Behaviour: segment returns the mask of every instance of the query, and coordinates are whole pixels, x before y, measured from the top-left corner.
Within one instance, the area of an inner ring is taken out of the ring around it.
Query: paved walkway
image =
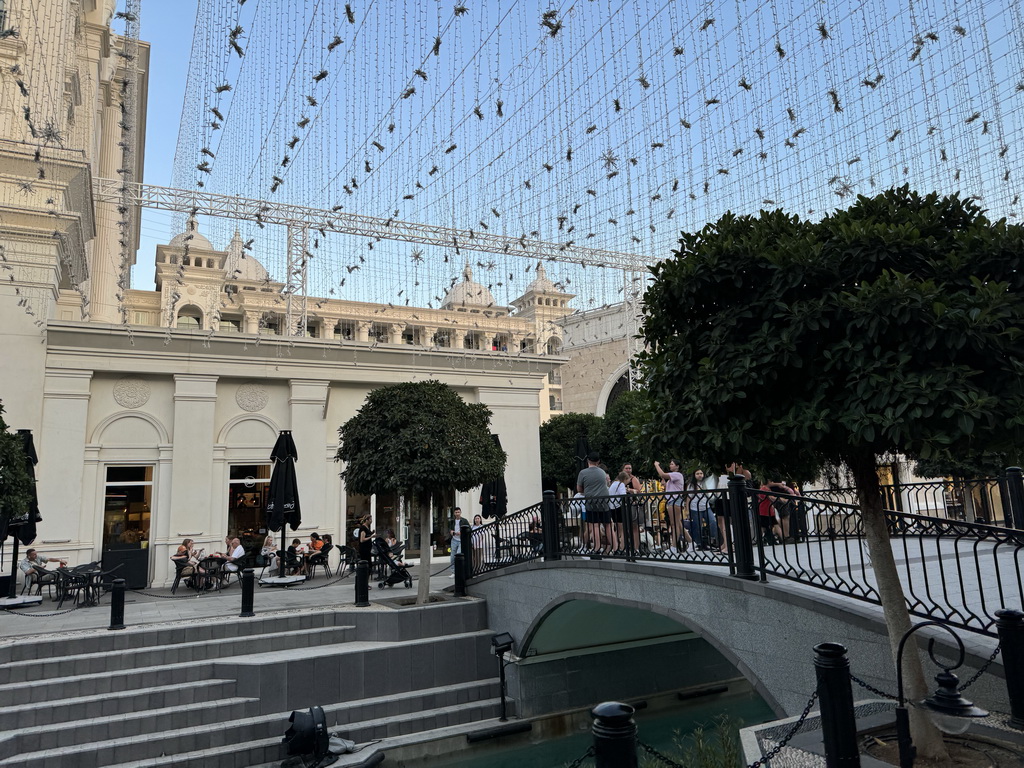
[[[181,586],[173,596],[168,589],[151,589],[127,592],[125,604],[125,624],[130,628],[134,626],[197,621],[231,621],[240,614],[242,590],[239,584],[234,583],[222,591],[196,594]],[[101,605],[74,609],[65,604],[62,611],[58,611],[56,603],[50,601],[44,588],[42,605],[10,611],[0,611],[0,644],[17,641],[27,635],[49,635],[87,630],[106,629],[110,622],[110,595],[103,596]],[[254,611],[258,614],[268,612],[278,613],[354,607],[354,575],[339,580],[319,578],[300,586],[285,588],[255,588]],[[385,606],[375,605],[378,600],[404,597],[415,597],[419,582],[415,580],[411,589],[398,586],[381,590],[372,581],[369,595],[371,606],[360,610],[386,610]],[[446,561],[432,562],[431,592],[439,592],[454,585]],[[418,567],[411,566],[410,571],[416,580]]]

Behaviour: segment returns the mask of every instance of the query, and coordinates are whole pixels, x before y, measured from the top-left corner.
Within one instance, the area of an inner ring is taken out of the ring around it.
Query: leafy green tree
[[[540,426],[540,445],[542,478],[546,487],[569,488],[575,494],[576,480],[580,467],[577,457],[577,446],[580,439],[586,440],[590,451],[601,453],[604,447],[600,440],[600,434],[602,419],[592,414],[580,413],[564,413],[553,417]]]
[[[634,431],[647,411],[648,405],[645,390],[634,390],[622,393],[606,411],[598,427],[596,441],[602,448],[602,457],[613,479],[624,463],[632,464],[636,473],[644,477],[654,476],[653,458],[649,456],[646,447],[638,446],[634,439]]]
[[[857,484],[866,536],[893,649],[911,623],[889,543],[876,470],[876,456],[900,452],[923,459],[1009,450],[1021,440],[1024,416],[1024,235],[1020,226],[988,221],[971,201],[933,194],[922,197],[905,187],[866,198],[813,224],[776,210],[751,217],[728,214],[699,232],[683,234],[675,257],[653,268],[655,280],[646,297],[642,335],[649,350],[643,361],[650,396],[659,403],[661,417],[642,426],[640,437],[657,452],[667,445],[693,451],[706,450],[781,470],[845,462]],[[943,749],[938,733],[914,716],[915,741],[924,756],[941,758]],[[906,664],[910,699],[927,693],[920,663]]]
[[[467,491],[504,474],[507,455],[491,438],[489,425],[491,412],[484,404],[466,402],[450,387],[438,381],[431,380],[385,387],[370,391],[362,409],[339,429],[340,443],[336,458],[346,463],[341,475],[350,491],[366,495],[400,491],[418,507],[421,536],[421,570],[417,602],[424,605],[429,599],[430,549],[430,499],[438,499],[451,490]]]
[[[7,431],[8,427],[3,417],[4,407],[0,401],[0,528],[6,531],[6,523],[13,518],[23,515],[31,499],[31,487],[32,481],[27,471],[25,455],[22,448],[22,437]]]

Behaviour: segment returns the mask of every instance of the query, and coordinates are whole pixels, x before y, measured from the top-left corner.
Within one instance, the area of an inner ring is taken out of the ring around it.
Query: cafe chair
[[[48,571],[42,567],[35,566],[32,571],[24,575],[24,581],[21,594],[24,595],[27,589],[29,595],[32,595],[32,588],[35,587],[35,594],[40,595],[42,586],[46,585],[48,589],[48,597],[53,598],[53,588],[56,582],[56,571]]]
[[[173,560],[175,568],[175,575],[173,583],[171,587],[171,593],[175,594],[183,575],[184,568],[192,567],[194,571],[185,577],[186,581],[186,586],[197,588],[200,584],[201,575],[198,571],[198,568],[187,561],[181,561]]]
[[[308,560],[308,578],[313,579],[317,568],[322,568],[327,578],[332,578],[332,573],[329,562],[329,556],[333,548],[333,544],[325,544],[320,551],[310,556]]]

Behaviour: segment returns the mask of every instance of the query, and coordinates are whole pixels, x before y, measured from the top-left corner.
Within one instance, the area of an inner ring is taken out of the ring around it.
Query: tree
[[[600,440],[601,417],[586,413],[564,413],[552,417],[540,426],[540,445],[542,477],[546,487],[568,488],[575,492],[577,475],[581,468],[578,456],[578,444],[581,439],[586,440],[589,451],[601,453],[603,446]]]
[[[25,454],[22,448],[22,439],[20,435],[13,434],[7,431],[8,427],[3,417],[4,407],[0,401],[0,529],[6,534],[8,522],[13,518],[23,515],[26,511],[31,500],[31,487],[32,481],[27,471]]]
[[[633,437],[636,424],[640,422],[647,408],[647,400],[645,390],[631,390],[623,393],[609,406],[597,428],[596,441],[601,447],[603,459],[613,479],[624,463],[632,464],[635,472],[645,477],[653,476],[653,458],[646,452],[646,447],[637,445]]]
[[[350,491],[366,495],[396,491],[404,493],[419,510],[421,538],[421,571],[417,602],[424,605],[429,598],[430,550],[430,503],[452,489],[466,491],[503,475],[507,456],[491,437],[489,426],[491,412],[484,404],[466,402],[452,389],[441,382],[432,380],[384,387],[370,392],[361,410],[339,429],[340,443],[336,458],[346,463],[341,475]]]
[[[642,334],[649,350],[643,360],[648,391],[661,407],[660,418],[641,427],[642,438],[655,449],[668,444],[779,468],[846,462],[857,484],[864,528],[893,649],[911,623],[891,552],[876,470],[877,455],[900,452],[923,459],[1009,450],[1020,441],[1024,419],[1024,345],[1021,334],[1024,311],[1024,235],[1020,226],[988,221],[970,200],[933,194],[922,197],[905,187],[866,198],[813,224],[776,210],[755,217],[727,214],[698,233],[683,233],[676,257],[653,268],[655,281],[647,293]],[[923,756],[942,756],[941,738],[914,716],[914,738]],[[913,699],[926,693],[921,665],[908,654],[908,692]]]

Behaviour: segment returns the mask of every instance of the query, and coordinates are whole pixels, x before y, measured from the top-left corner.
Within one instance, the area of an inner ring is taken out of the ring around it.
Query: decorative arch
[[[562,340],[558,335],[551,335],[548,339],[545,346],[547,354],[554,355],[560,354],[562,350]]]
[[[117,412],[103,419],[96,427],[90,437],[89,443],[95,445],[102,445],[103,437],[107,430],[117,422],[122,420],[135,419],[146,423],[152,428],[156,435],[156,440],[152,442],[156,445],[165,445],[170,443],[169,433],[159,420],[146,412],[133,410]]]
[[[226,422],[219,433],[216,442],[221,445],[227,444],[230,433],[234,428],[243,422],[258,422],[268,427],[271,435],[271,448],[280,430],[277,424],[271,419],[261,414],[249,413],[245,413],[234,417]]]
[[[177,328],[186,328],[195,327],[201,330],[204,326],[204,314],[201,308],[193,304],[186,304],[178,309],[175,324]]]
[[[598,397],[596,408],[595,415],[600,416],[604,416],[607,410],[612,392],[625,375],[628,380],[629,362],[627,361],[614,370],[610,376],[606,380]]]

